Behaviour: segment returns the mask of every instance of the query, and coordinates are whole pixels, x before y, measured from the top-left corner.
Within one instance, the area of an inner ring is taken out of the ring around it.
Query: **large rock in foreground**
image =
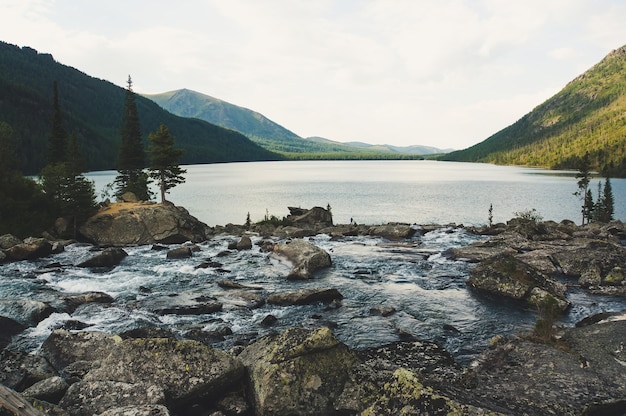
[[[98,414],[113,407],[130,406],[150,406],[166,404],[173,409],[179,409],[178,414],[186,414],[185,406],[204,401],[211,401],[229,389],[238,387],[244,376],[244,368],[240,361],[225,352],[211,348],[196,341],[165,338],[151,338],[123,339],[118,336],[95,332],[81,332],[75,333],[63,330],[55,330],[43,344],[41,353],[62,376],[80,379],[69,388],[59,405],[69,410],[72,415],[87,415]]]
[[[272,335],[264,338],[247,347],[239,356],[248,370],[251,393],[257,415],[323,415],[336,414],[335,403],[343,389],[344,384],[348,379],[350,369],[359,362],[357,356],[334,337],[328,328],[321,328],[314,331],[308,331],[298,328],[292,328],[278,335]]]
[[[181,244],[187,241],[198,242],[207,240],[207,225],[190,215],[187,210],[169,203],[159,204],[140,204],[118,203],[92,217],[80,228],[80,232],[84,239],[101,246],[122,246],[152,244],[156,243],[173,244]]]
[[[274,254],[285,257],[293,264],[293,268],[289,274],[288,278],[293,279],[307,279],[311,278],[314,272],[320,269],[331,266],[332,262],[329,254],[324,250],[314,245],[307,241],[300,239],[295,239],[286,244],[277,244],[274,248]]]
[[[505,414],[564,415],[623,415],[626,411],[626,352],[622,346],[626,335],[626,322],[623,314],[612,321],[607,321],[581,328],[566,329],[558,347],[532,342],[524,338],[504,339],[482,354],[466,374],[464,387],[452,393],[470,402],[488,403],[490,408],[497,409]]]
[[[127,339],[118,344],[107,357],[100,360],[100,367],[91,371],[85,376],[84,381],[103,381],[112,380],[135,384],[148,380],[163,390],[168,401],[176,406],[200,398],[213,395],[233,387],[243,376],[243,367],[240,362],[222,351],[213,349],[198,342],[185,340],[179,341],[162,338],[148,338],[144,339]]]

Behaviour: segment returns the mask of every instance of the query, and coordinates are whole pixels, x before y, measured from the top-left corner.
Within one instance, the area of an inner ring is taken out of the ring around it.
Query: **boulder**
[[[250,250],[252,247],[252,242],[249,236],[245,235],[241,237],[241,239],[237,243],[235,248],[238,250]]]
[[[282,238],[302,238],[314,236],[318,233],[314,230],[309,228],[305,229],[293,226],[284,226],[286,227],[281,227],[275,230],[274,234]]]
[[[256,309],[261,307],[265,305],[266,301],[265,297],[261,294],[256,291],[244,290],[230,290],[222,295],[220,296],[220,300],[224,302],[225,304],[234,306],[235,307],[243,307],[249,309]]]
[[[296,239],[284,244],[278,244],[274,246],[273,255],[282,256],[292,263],[293,267],[288,276],[289,279],[310,279],[315,271],[332,265],[330,256],[327,252],[307,241],[300,239]]]
[[[132,203],[136,203],[140,202],[139,198],[132,192],[126,192],[121,195],[120,200],[124,202]]]
[[[357,356],[334,337],[328,328],[322,328],[312,331],[296,328],[291,328],[278,335],[272,335],[262,338],[244,349],[239,357],[247,369],[249,387],[256,414],[263,415],[320,415],[337,414],[335,404],[349,376],[349,370],[359,362]]]
[[[0,351],[0,384],[15,390],[21,391],[40,381],[57,375],[56,371],[44,357],[39,354],[32,354],[5,349]]]
[[[79,361],[97,361],[102,359],[107,356],[116,345],[122,341],[119,336],[111,335],[100,332],[73,332],[58,329],[52,332],[42,345],[41,350],[42,354],[57,371],[60,371],[70,364]]]
[[[181,244],[187,241],[198,242],[207,240],[207,225],[190,215],[187,210],[169,203],[155,204],[129,205],[132,208],[116,210],[105,210],[90,218],[86,222],[79,230],[84,239],[97,245],[110,246],[123,246],[161,243],[166,244]]]
[[[118,407],[111,409],[109,409],[99,415],[100,416],[170,416],[169,410],[165,406],[161,405],[141,405],[139,406],[130,406]]]
[[[85,292],[87,293],[75,294],[71,294],[63,296],[63,301],[66,305],[64,309],[70,314],[74,312],[78,307],[84,304],[90,303],[94,303],[109,304],[114,302],[114,298],[110,295],[102,292]]]
[[[35,326],[40,322],[51,315],[54,311],[53,307],[46,303],[39,301],[20,299],[0,299],[0,315],[14,320],[25,326]]]
[[[0,316],[0,350],[4,349],[11,341],[13,336],[18,334],[25,330],[26,326],[10,318],[4,316]]]
[[[51,403],[58,404],[61,399],[69,388],[68,383],[62,377],[54,376],[47,379],[37,382],[22,392],[22,395],[28,397],[44,401]]]
[[[53,248],[52,244],[47,240],[43,238],[28,238],[21,243],[14,245],[6,250],[5,253],[9,260],[17,261],[28,260],[33,260],[38,258],[45,257],[52,254]]]
[[[462,403],[442,394],[423,382],[419,374],[410,369],[401,367],[392,369],[383,367],[372,367],[363,365],[358,367],[351,375],[350,379],[336,403],[336,407],[343,412],[338,414],[352,414],[381,416],[388,415],[499,415],[501,414],[474,405]]]
[[[569,305],[565,297],[566,287],[565,285],[550,278],[512,255],[503,254],[483,261],[470,271],[470,276],[467,282],[468,286],[473,289],[508,298],[527,302],[532,305],[541,300],[548,294],[556,298],[563,312]],[[537,287],[543,291],[535,290]]]
[[[295,291],[271,294],[267,299],[267,303],[284,306],[313,304],[318,302],[329,303],[335,300],[340,300],[344,298],[337,289],[329,288],[315,288],[313,289],[303,289]]]
[[[226,279],[224,279],[217,282],[218,286],[224,289],[233,289],[237,290],[241,289],[260,290],[262,290],[262,288],[258,286],[253,286],[245,285],[235,281]]]
[[[195,292],[190,291],[175,294],[162,296],[148,297],[141,303],[142,307],[160,315],[165,315],[169,314],[176,315],[197,315],[214,313],[222,310],[223,304],[212,297],[199,294]]]
[[[122,339],[135,338],[168,338],[173,340],[176,339],[176,335],[171,331],[167,329],[154,326],[147,326],[145,327],[140,327],[125,331],[119,334]]]
[[[72,416],[91,416],[102,413],[110,409],[125,406],[130,406],[153,405],[164,404],[166,399],[162,389],[154,384],[146,381],[134,383],[128,383],[108,380],[102,381],[98,380],[96,381],[80,381],[71,385],[59,404],[64,409]]]
[[[454,394],[469,401],[487,403],[490,407],[506,414],[613,415],[623,415],[626,408],[623,400],[626,395],[626,352],[622,346],[626,335],[626,322],[623,315],[615,318],[578,328],[566,329],[557,346],[544,344],[517,337],[503,339],[479,356],[470,366],[471,370],[464,375],[466,388],[455,390]]]
[[[182,247],[178,247],[170,250],[167,252],[166,257],[168,259],[183,259],[192,257],[193,253],[190,246],[183,246]]]
[[[88,259],[78,264],[77,263],[77,267],[86,268],[111,268],[115,267],[120,264],[123,259],[129,255],[121,248],[114,247],[110,247]]]
[[[14,246],[22,243],[22,240],[15,236],[11,234],[5,234],[0,236],[0,249],[2,250],[6,250]]]
[[[314,207],[310,209],[305,209],[293,207],[288,207],[290,213],[286,218],[287,222],[300,228],[314,227],[317,228],[332,226],[333,222],[332,213],[327,209],[320,207]]]
[[[185,340],[179,341],[168,339],[148,338],[146,339],[125,339],[114,347],[106,357],[102,357],[100,367],[89,372],[83,380],[87,382],[114,380],[132,385],[136,385],[148,380],[164,392],[168,402],[180,405],[201,398],[210,397],[235,385],[243,378],[243,366],[239,361],[222,351],[214,349],[195,341]]]
[[[559,265],[562,271],[565,275],[580,279],[581,285],[588,286],[592,284],[621,285],[621,281],[617,281],[612,273],[616,267],[622,267],[626,262],[626,251],[623,246],[607,241],[592,240],[568,250],[561,250],[553,254],[553,258]]]
[[[358,352],[363,364],[354,367],[350,373],[350,377],[336,403],[336,408],[346,414],[377,415],[418,415],[422,414],[441,415],[473,415],[500,414],[479,404],[472,404],[463,397],[458,400],[453,394],[443,393],[451,386],[463,386],[463,371],[446,350],[434,343],[422,341],[398,342]]]
[[[417,230],[408,224],[394,223],[391,223],[379,226],[370,228],[369,235],[382,237],[391,240],[401,240],[411,238],[415,234]]]

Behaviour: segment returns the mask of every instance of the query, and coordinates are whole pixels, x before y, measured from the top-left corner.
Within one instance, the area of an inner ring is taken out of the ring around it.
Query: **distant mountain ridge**
[[[187,89],[181,89],[157,94],[144,94],[144,97],[151,99],[165,109],[180,116],[198,118],[220,126],[238,131],[267,149],[289,155],[308,153],[322,154],[328,157],[342,153],[368,155],[386,155],[390,157],[397,155],[427,155],[446,152],[436,148],[427,146],[413,146],[371,145],[366,143],[354,142],[344,143],[318,137],[302,138],[286,128],[255,111],[229,103],[206,94]]]
[[[441,159],[448,160],[534,166],[563,169],[577,169],[579,161],[588,151],[593,168],[609,176],[626,177],[626,46],[611,52],[601,61],[566,85],[562,90],[511,125],[472,147],[444,155]]]
[[[181,89],[160,94],[143,94],[143,96],[150,99],[174,114],[184,117],[201,119],[217,125],[237,131],[251,138],[263,139],[269,136],[275,137],[280,141],[288,142],[301,139],[299,136],[267,118],[261,114],[243,107],[237,106],[211,96],[186,89]]]
[[[40,53],[29,47],[20,47],[0,41],[0,120],[9,123],[14,131],[19,167],[25,174],[37,174],[45,164],[52,111],[53,80],[58,82],[59,98],[64,126],[68,134],[76,133],[89,170],[115,169],[119,145],[125,89],[104,80],[94,78],[76,69],[56,62],[50,54]],[[155,131],[161,123],[166,124],[172,135],[176,137],[176,146],[184,150],[181,162],[185,164],[261,160],[279,160],[283,157],[259,146],[240,133],[214,125],[202,120],[185,118],[172,114],[146,98],[137,95],[136,100],[143,137]]]

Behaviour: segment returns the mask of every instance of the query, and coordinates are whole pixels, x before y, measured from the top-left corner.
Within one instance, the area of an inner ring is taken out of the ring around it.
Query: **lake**
[[[505,222],[518,212],[534,209],[546,220],[570,219],[580,224],[581,201],[573,194],[577,189],[575,172],[469,163],[412,160],[408,161],[293,161],[236,163],[187,166],[186,182],[171,190],[168,199],[187,208],[190,212],[208,225],[243,224],[249,212],[252,222],[261,220],[268,214],[281,218],[289,214],[288,206],[307,208],[331,205],[335,223],[349,223],[352,217],[357,223],[376,224],[391,222],[480,225],[488,223],[489,207],[493,205],[493,222]],[[626,220],[626,179],[612,179],[616,219]],[[95,182],[98,193],[115,178],[116,171],[91,172],[86,176]],[[598,179],[592,180],[591,188],[596,196]]]

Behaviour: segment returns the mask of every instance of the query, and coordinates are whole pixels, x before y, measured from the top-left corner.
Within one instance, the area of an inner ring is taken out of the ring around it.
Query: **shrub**
[[[549,295],[545,297],[540,301],[536,303],[538,316],[532,335],[533,338],[541,342],[546,343],[552,342],[555,332],[555,324],[560,314],[558,302],[554,297]]]

